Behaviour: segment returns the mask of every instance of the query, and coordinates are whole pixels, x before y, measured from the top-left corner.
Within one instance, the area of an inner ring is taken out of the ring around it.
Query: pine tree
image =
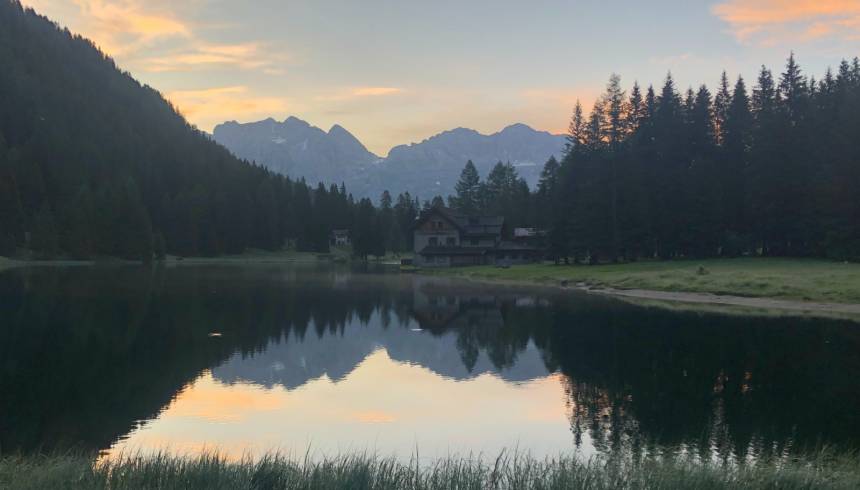
[[[166,244],[163,236],[160,231],[153,234],[153,253],[156,260],[161,261],[165,260],[166,256]]]
[[[754,119],[752,137],[755,144],[751,152],[747,175],[748,190],[747,195],[751,229],[755,231],[756,239],[763,254],[768,255],[783,255],[783,235],[778,222],[782,219],[777,215],[784,212],[779,208],[781,197],[784,193],[780,179],[780,170],[783,139],[779,134],[778,106],[779,96],[771,71],[762,65],[758,78],[757,84],[753,91],[752,103]]]
[[[581,145],[584,145],[586,140],[586,135],[585,121],[582,106],[579,100],[577,100],[565,140],[567,140],[564,153],[567,154],[573,151]]]
[[[78,191],[70,207],[67,211],[67,217],[65,223],[62,248],[68,252],[74,259],[89,259],[95,252],[93,221],[95,216],[93,197],[88,185],[84,185]]]
[[[473,162],[469,160],[462,171],[460,178],[455,186],[456,196],[452,196],[449,200],[452,207],[460,212],[467,214],[473,214],[478,212],[480,207],[479,197],[481,185],[479,174]]]
[[[628,130],[632,133],[638,130],[641,123],[647,116],[647,110],[645,101],[642,96],[641,89],[638,82],[634,82],[629,101],[629,105]]]
[[[786,70],[782,75],[778,87],[778,91],[783,106],[787,112],[788,119],[792,126],[796,126],[804,113],[806,102],[807,104],[808,89],[807,82],[803,76],[800,68],[796,61],[792,52],[787,62]]]
[[[380,198],[380,206],[378,210],[378,232],[381,237],[381,242],[386,250],[397,250],[397,244],[395,220],[391,194],[388,190],[384,190]]]
[[[686,254],[701,257],[715,256],[719,247],[720,233],[720,220],[722,213],[722,205],[720,201],[718,179],[720,175],[716,167],[716,141],[711,96],[706,86],[702,85],[697,92],[693,105],[688,114],[690,156],[689,173],[686,186],[688,193],[688,201],[685,209],[686,227],[683,231],[682,248]]]
[[[6,150],[0,135],[0,255],[11,256],[15,254],[17,246],[23,239],[23,231],[24,215],[16,182],[11,170],[8,166],[6,158]]]
[[[748,233],[748,218],[746,210],[747,198],[747,182],[750,153],[752,146],[753,117],[745,83],[742,77],[738,77],[726,115],[722,130],[722,144],[720,156],[720,181],[721,185],[720,198],[723,209],[722,225],[726,232],[723,242],[724,255],[739,255],[745,250],[749,250],[750,246],[745,237]]]
[[[36,257],[42,259],[50,259],[55,257],[58,251],[57,236],[57,231],[53,214],[48,206],[44,205],[36,215],[33,224],[30,246],[35,253]]]
[[[722,71],[719,87],[714,99],[714,124],[713,122],[717,144],[723,144],[724,140],[724,135],[726,120],[728,116],[729,107],[731,103],[731,94],[729,88],[729,81],[726,71]]]

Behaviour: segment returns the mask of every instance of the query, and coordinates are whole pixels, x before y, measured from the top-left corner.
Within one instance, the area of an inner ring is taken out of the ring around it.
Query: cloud
[[[226,86],[192,90],[178,90],[166,93],[166,98],[172,102],[187,119],[205,130],[210,131],[214,125],[224,121],[225,117],[236,119],[249,119],[262,116],[285,113],[292,108],[288,98],[278,97],[259,96],[251,94],[247,86]]]
[[[260,43],[252,42],[236,44],[210,44],[202,43],[175,50],[165,55],[141,59],[140,64],[145,71],[152,72],[170,72],[191,71],[215,68],[230,68],[246,70],[261,69],[265,74],[276,75],[284,74],[285,70],[277,66],[287,61],[286,56],[268,53],[266,47]]]
[[[61,19],[73,30],[89,38],[106,53],[138,72],[156,73],[197,71],[226,68],[242,70],[258,70],[269,75],[285,74],[284,64],[289,60],[286,55],[261,42],[247,41],[230,44],[208,42],[201,34],[218,26],[191,21],[208,0],[185,0],[181,3],[161,0],[26,0],[27,5],[52,18]]]
[[[393,87],[361,87],[353,90],[353,95],[358,97],[369,96],[373,96],[388,95],[400,93],[403,91],[402,89]]]
[[[843,41],[857,41],[860,28],[860,1],[856,0],[726,0],[712,8],[712,13],[730,25],[732,32],[739,41],[745,43],[771,45],[790,42],[832,39]]]
[[[369,97],[375,97],[402,94],[406,91],[402,88],[390,87],[356,87],[349,89],[340,91],[333,93],[315,96],[313,100],[322,101],[344,101]]]
[[[598,87],[586,87],[584,86],[573,90],[553,88],[532,88],[521,91],[521,97],[527,101],[528,106],[533,106],[552,107],[568,109],[572,109],[578,100],[585,107],[590,107],[602,92],[602,88]]]
[[[72,26],[94,41],[103,51],[112,56],[121,56],[152,45],[160,41],[175,38],[190,38],[192,34],[190,26],[168,10],[159,8],[152,3],[139,0],[72,0],[72,5],[77,9],[70,12],[78,25]],[[38,11],[49,15],[62,10],[69,10],[68,2],[57,0],[25,0],[26,5],[34,7]]]

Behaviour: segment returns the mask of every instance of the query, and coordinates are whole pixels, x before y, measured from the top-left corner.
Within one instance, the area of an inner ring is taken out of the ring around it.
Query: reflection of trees
[[[539,342],[547,336],[537,332],[551,328],[546,309],[516,307],[516,302],[520,295],[511,292],[490,294],[481,289],[452,289],[451,285],[446,283],[439,284],[429,283],[415,288],[415,298],[413,302],[413,315],[422,327],[438,335],[453,332],[457,335],[457,346],[463,364],[472,372],[481,351],[485,352],[495,368],[500,370],[510,368],[516,364],[518,354],[523,351],[531,339],[539,348],[544,346]]]
[[[668,446],[697,448],[703,455],[744,457],[766,451],[781,451],[793,445],[813,445],[825,441],[854,444],[860,434],[860,424],[853,412],[860,403],[860,394],[855,379],[860,370],[860,338],[855,325],[833,321],[740,317],[667,312],[594,301],[559,309],[551,348],[562,372],[570,378],[566,385],[570,400],[572,427],[575,435],[587,430],[599,447],[611,448],[620,443],[635,445],[644,444],[642,437]]]
[[[363,318],[386,303],[397,317],[396,303],[401,285],[368,277],[360,287],[346,291],[331,288],[332,277],[309,270],[287,282],[280,269],[206,268],[157,269],[121,268],[100,269],[27,269],[0,275],[0,411],[0,448],[11,450],[72,444],[101,449],[132,428],[136,421],[152,417],[203,370],[221,363],[236,351],[249,355],[263,350],[272,340],[280,339],[292,332],[303,337],[312,324],[316,335],[338,334],[353,317]],[[221,337],[209,337],[212,332],[222,333]]]
[[[833,321],[748,318],[678,313],[634,307],[595,297],[555,296],[550,303],[523,296],[520,292],[408,276],[363,274],[343,276],[327,268],[199,268],[168,269],[37,269],[0,274],[0,445],[3,449],[45,447],[70,441],[92,448],[105,447],[139,420],[154,416],[189,381],[238,352],[245,356],[264,351],[272,341],[344,335],[346,325],[365,324],[375,312],[386,329],[418,324],[434,336],[456,335],[455,349],[467,371],[472,372],[483,355],[498,372],[523,364],[522,353],[531,342],[539,349],[547,370],[561,373],[575,441],[588,434],[598,448],[684,446],[708,455],[738,456],[823,441],[853,444],[860,438],[860,423],[855,413],[860,401],[856,377],[860,370],[860,335],[855,326]],[[405,348],[403,358],[415,357]]]

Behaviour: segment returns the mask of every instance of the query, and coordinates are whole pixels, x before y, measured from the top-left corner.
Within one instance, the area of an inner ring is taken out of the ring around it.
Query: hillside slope
[[[301,225],[290,216],[308,217],[308,212],[288,213],[290,207],[311,205],[307,188],[238,159],[188,123],[156,90],[137,82],[87,40],[64,29],[15,1],[0,0],[0,192],[0,255],[13,255],[17,247],[27,246],[41,256],[67,255],[79,258],[106,255],[148,260],[153,250],[188,255],[239,252],[247,247],[276,248],[289,236],[302,235]]]

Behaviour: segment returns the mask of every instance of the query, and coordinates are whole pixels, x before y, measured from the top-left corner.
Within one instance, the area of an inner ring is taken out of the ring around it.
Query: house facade
[[[339,247],[351,245],[349,230],[343,229],[336,229],[331,231],[329,239],[330,239],[329,246],[335,246]]]
[[[466,215],[444,207],[435,207],[422,212],[414,227],[414,264],[421,267],[444,267],[493,264],[502,265],[534,262],[542,259],[542,252],[534,247],[503,240],[506,231],[504,216],[488,216]]]

